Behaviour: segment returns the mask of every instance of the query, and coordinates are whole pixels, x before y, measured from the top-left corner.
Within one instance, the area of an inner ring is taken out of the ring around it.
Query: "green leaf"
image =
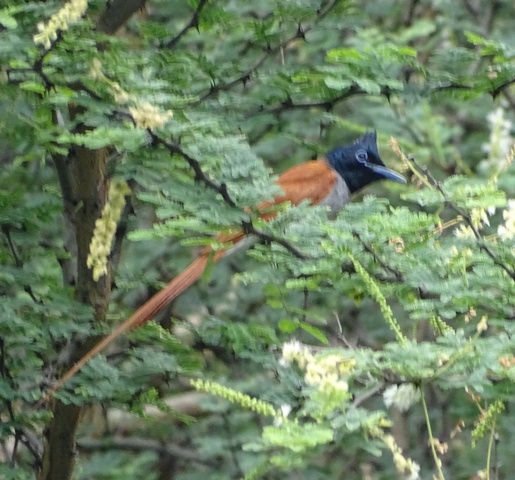
[[[310,334],[322,343],[324,344],[328,344],[329,342],[326,336],[322,330],[310,324],[304,322],[300,322],[299,325],[303,330]]]
[[[16,20],[13,16],[9,15],[9,9],[2,9],[4,10],[0,10],[0,24],[4,26],[5,28],[9,29],[13,29],[17,28],[18,24]]]
[[[301,452],[305,450],[321,444],[327,444],[333,440],[333,433],[330,428],[319,425],[307,423],[303,425],[287,422],[280,427],[268,426],[263,429],[263,440],[268,444],[272,446],[277,446],[289,449],[296,452]]]
[[[31,92],[41,94],[45,93],[45,86],[40,83],[33,81],[26,81],[20,84],[21,89]]]
[[[369,79],[363,78],[355,78],[354,80],[357,85],[365,92],[370,94],[377,95],[381,93],[381,88],[379,84]]]
[[[353,81],[345,79],[334,77],[326,77],[324,80],[325,85],[329,88],[340,91],[348,88],[352,86],[353,82]]]
[[[300,325],[299,322],[288,319],[284,319],[280,321],[279,320],[278,327],[279,329],[284,332],[290,334],[292,333],[299,328]]]
[[[362,59],[362,53],[356,49],[352,48],[339,48],[330,50],[327,54],[327,60],[331,62],[339,62],[344,63],[347,61],[354,61]]]

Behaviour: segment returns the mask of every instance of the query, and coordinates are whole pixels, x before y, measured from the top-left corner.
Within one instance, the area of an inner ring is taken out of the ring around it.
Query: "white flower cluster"
[[[472,229],[469,225],[465,225],[461,224],[454,230],[454,234],[457,238],[461,238],[465,239],[466,238],[470,238],[470,239],[474,238],[474,233]]]
[[[131,95],[122,88],[119,83],[111,80],[103,73],[101,64],[98,59],[94,59],[89,74],[93,79],[103,81],[109,85],[112,94],[115,101],[120,104],[124,104],[130,102],[135,105],[129,107],[129,111],[137,127],[144,129],[154,129],[163,127],[169,119],[173,117],[173,112],[170,110],[162,111],[159,107],[147,102],[143,102],[135,96]]]
[[[63,31],[67,30],[69,26],[77,22],[87,10],[88,4],[88,0],[70,0],[57,12],[52,16],[47,24],[39,23],[37,27],[39,32],[33,38],[35,44],[41,44],[48,50],[51,46],[51,42],[57,38],[58,31]]]
[[[509,240],[515,237],[515,200],[508,200],[508,206],[503,212],[504,224],[498,226],[498,235],[500,239],[504,241]]]
[[[510,155],[510,151],[514,141],[510,134],[512,125],[510,121],[505,118],[505,111],[501,106],[488,114],[487,119],[490,125],[491,131],[488,143],[483,145],[483,149],[488,155],[488,159],[481,165],[484,167],[490,167],[503,168],[506,160]]]
[[[173,115],[172,111],[168,110],[163,112],[157,107],[148,102],[143,102],[133,107],[129,107],[129,110],[137,127],[144,129],[154,129],[163,127],[166,123]]]
[[[487,209],[477,208],[473,208],[470,213],[471,222],[476,229],[479,230],[485,226],[485,225],[490,226],[490,222],[489,217],[493,215],[496,211],[495,207],[488,207]],[[470,225],[460,224],[454,231],[454,235],[458,238],[474,238],[474,232]]]
[[[386,388],[383,394],[383,398],[384,402],[387,407],[395,406],[399,411],[403,412],[407,411],[410,407],[420,399],[421,395],[420,390],[411,383],[405,383],[407,384],[396,385],[392,385]]]
[[[348,392],[348,382],[344,379],[353,369],[356,362],[352,359],[345,358],[337,354],[321,355],[314,356],[308,348],[302,345],[296,340],[283,344],[282,355],[282,363],[287,364],[296,363],[305,373],[304,379],[307,384],[316,388],[320,391],[327,393],[335,392],[344,393]]]

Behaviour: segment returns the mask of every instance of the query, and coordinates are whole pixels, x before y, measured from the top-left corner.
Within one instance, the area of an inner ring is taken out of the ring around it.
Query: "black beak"
[[[367,167],[369,168],[375,173],[385,179],[400,183],[406,184],[407,182],[404,176],[384,166],[374,164],[370,163],[367,163]]]

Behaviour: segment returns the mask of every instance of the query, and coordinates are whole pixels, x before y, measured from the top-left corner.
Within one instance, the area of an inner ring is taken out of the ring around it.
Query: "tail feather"
[[[156,294],[143,305],[129,318],[98,343],[71,367],[45,395],[44,400],[49,398],[82,368],[92,358],[102,351],[118,337],[127,332],[143,325],[149,321],[162,309],[170,302],[183,292],[198,279],[201,277],[209,260],[209,256],[208,251],[204,252],[184,270],[178,275],[165,287]],[[214,263],[223,256],[223,252],[217,252],[213,258]]]
[[[184,270],[178,275],[164,288],[156,294],[136,311],[127,321],[118,328],[126,325],[126,327],[122,332],[142,326],[150,320],[170,302],[181,294],[198,279],[202,276],[208,262],[208,255],[203,254],[194,261]],[[116,332],[115,330],[110,336]]]

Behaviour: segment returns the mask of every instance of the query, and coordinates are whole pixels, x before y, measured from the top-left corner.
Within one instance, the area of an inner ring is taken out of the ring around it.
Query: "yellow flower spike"
[[[33,38],[34,43],[43,45],[44,49],[49,49],[52,41],[56,39],[58,31],[63,31],[68,30],[69,26],[77,22],[87,10],[88,4],[87,0],[72,0],[67,3],[57,12],[51,17],[47,24],[41,23],[37,25],[38,32]]]
[[[212,394],[223,398],[231,403],[237,404],[245,408],[247,408],[261,415],[272,417],[277,417],[282,414],[278,411],[270,404],[219,384],[213,382],[197,379],[199,380],[191,380],[191,385],[197,390]]]
[[[125,204],[125,198],[131,191],[126,182],[120,182],[112,181],[109,189],[108,198],[103,210],[100,218],[96,220],[93,235],[90,244],[90,249],[87,261],[87,265],[93,272],[93,279],[97,282],[101,276],[107,274],[107,259],[111,249],[112,242],[116,232],[117,224],[119,220]]]

